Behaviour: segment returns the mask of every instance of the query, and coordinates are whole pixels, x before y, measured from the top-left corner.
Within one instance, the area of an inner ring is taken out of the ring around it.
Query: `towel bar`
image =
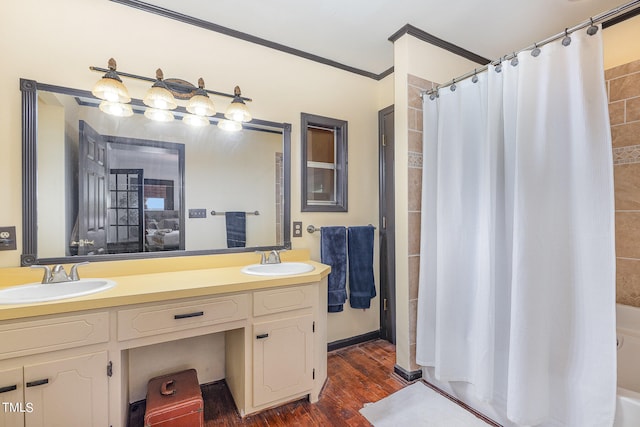
[[[227,212],[222,212],[213,210],[213,211],[210,212],[210,215],[214,216],[217,215],[223,215]],[[260,215],[260,212],[256,210],[257,211],[249,212],[244,212],[248,215]]]
[[[308,225],[306,231],[311,234],[322,229],[322,227],[316,227],[313,225]],[[372,225],[373,224],[368,224],[369,226],[373,226],[374,229],[378,228]],[[349,228],[348,226],[347,228]]]

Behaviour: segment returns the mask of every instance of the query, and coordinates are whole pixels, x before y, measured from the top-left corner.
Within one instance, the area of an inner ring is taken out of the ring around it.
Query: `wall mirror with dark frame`
[[[192,127],[182,122],[181,116],[187,114],[181,106],[174,112],[176,120],[166,123],[151,121],[142,114],[144,109],[140,101],[132,100],[134,114],[129,117],[116,117],[103,113],[98,107],[100,101],[87,91],[39,83],[21,78],[23,138],[23,244],[22,265],[130,259],[278,249],[290,248],[290,124],[254,119],[239,132],[230,132],[214,126],[222,114],[212,117],[210,126]]]

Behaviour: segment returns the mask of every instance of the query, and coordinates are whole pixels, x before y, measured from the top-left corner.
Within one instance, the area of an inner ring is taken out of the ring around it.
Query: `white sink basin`
[[[23,285],[0,289],[0,304],[18,304],[44,302],[64,299],[92,294],[112,288],[117,284],[113,281],[104,279],[83,279],[76,281],[44,284],[38,283]]]
[[[246,266],[241,269],[241,272],[249,275],[266,276],[273,276],[290,275],[306,273],[314,270],[313,266],[309,264],[300,262],[281,262],[283,263],[271,264],[254,264]]]

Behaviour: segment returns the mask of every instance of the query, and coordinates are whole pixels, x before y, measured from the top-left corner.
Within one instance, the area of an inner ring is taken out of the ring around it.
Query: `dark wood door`
[[[99,134],[84,121],[80,121],[79,126],[80,131],[79,148],[79,195],[78,218],[78,255],[92,255],[106,253],[106,233],[107,215],[106,204],[107,154],[107,144],[103,137]]]
[[[380,233],[379,237],[380,247],[380,330],[381,338],[395,344],[396,340],[395,277],[395,221],[394,206],[395,202],[394,191],[394,107],[390,106],[379,112],[379,227]]]

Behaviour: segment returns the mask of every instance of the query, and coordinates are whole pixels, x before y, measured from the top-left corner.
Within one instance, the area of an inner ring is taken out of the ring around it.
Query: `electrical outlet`
[[[206,218],[207,214],[207,213],[206,209],[190,209],[188,210],[189,218]]]
[[[17,250],[16,243],[16,226],[11,226],[9,227],[0,227],[0,250]]]
[[[294,221],[293,224],[293,237],[302,237],[302,222],[298,221]]]

